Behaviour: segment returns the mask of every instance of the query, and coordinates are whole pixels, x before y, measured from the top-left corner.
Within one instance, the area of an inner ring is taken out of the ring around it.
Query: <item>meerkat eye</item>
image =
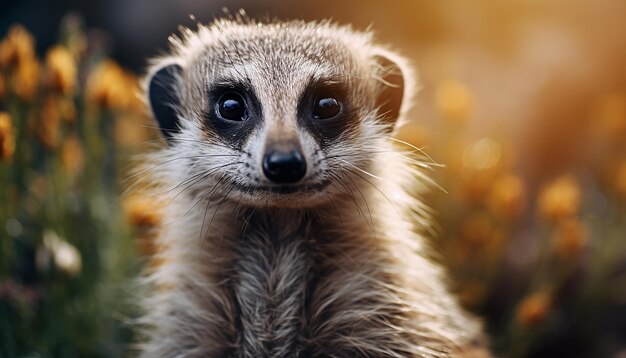
[[[220,97],[217,103],[217,111],[219,116],[224,119],[234,121],[241,121],[247,118],[247,114],[246,105],[245,101],[241,95],[235,92],[227,92]]]
[[[341,108],[339,101],[334,98],[330,97],[326,97],[315,100],[314,106],[312,114],[315,119],[327,119],[335,117],[340,112]]]

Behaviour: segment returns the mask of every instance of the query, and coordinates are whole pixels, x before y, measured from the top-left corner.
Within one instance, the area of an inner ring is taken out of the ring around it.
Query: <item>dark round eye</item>
[[[313,117],[316,119],[327,119],[335,117],[341,111],[341,107],[338,101],[334,98],[330,97],[322,98],[316,100],[314,104],[313,113]]]
[[[219,116],[225,119],[235,121],[241,121],[245,119],[247,115],[246,106],[245,102],[242,96],[235,92],[228,92],[221,96],[217,104],[217,111]]]

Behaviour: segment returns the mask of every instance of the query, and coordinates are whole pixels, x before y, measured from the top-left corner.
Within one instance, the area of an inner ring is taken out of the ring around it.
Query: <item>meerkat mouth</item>
[[[235,186],[240,192],[248,194],[277,194],[281,195],[298,194],[320,193],[331,184],[331,180],[324,180],[320,182],[313,184],[287,185],[261,186],[263,185],[249,185],[236,183]]]

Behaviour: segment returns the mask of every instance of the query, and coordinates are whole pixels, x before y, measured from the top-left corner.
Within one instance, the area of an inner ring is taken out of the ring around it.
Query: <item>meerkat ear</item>
[[[389,125],[389,130],[392,131],[401,125],[402,119],[410,104],[413,94],[413,85],[412,72],[406,60],[399,56],[391,52],[384,49],[378,49],[375,53],[375,57],[377,69],[377,78],[381,86],[377,100],[378,112],[381,119],[384,123]]]
[[[146,80],[147,99],[149,103],[152,113],[160,128],[163,135],[168,143],[171,144],[173,134],[180,131],[178,112],[181,103],[180,96],[180,92],[182,83],[182,67],[175,63],[168,63],[161,66],[157,66],[151,71]]]

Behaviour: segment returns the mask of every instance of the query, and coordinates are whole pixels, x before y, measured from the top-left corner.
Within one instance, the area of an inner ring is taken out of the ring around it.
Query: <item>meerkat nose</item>
[[[295,183],[300,180],[305,176],[307,167],[306,162],[302,154],[299,150],[293,150],[286,152],[277,150],[273,150],[267,153],[266,153],[263,159],[263,172],[268,179],[276,183],[286,184],[289,183]]]

